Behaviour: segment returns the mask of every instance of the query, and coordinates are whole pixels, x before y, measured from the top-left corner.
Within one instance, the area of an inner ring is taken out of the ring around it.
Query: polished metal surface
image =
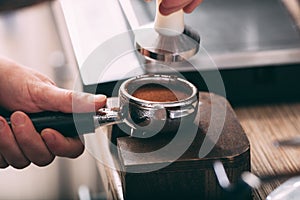
[[[127,80],[120,86],[119,95],[120,109],[127,125],[136,129],[136,132],[142,132],[143,137],[148,137],[156,134],[160,132],[166,132],[170,133],[174,130],[186,123],[191,123],[196,114],[198,107],[198,90],[193,84],[179,77],[164,75],[142,75]],[[174,90],[179,90],[183,92],[188,96],[183,99],[179,99],[175,101],[167,101],[163,102],[153,101],[137,98],[132,94],[139,89],[139,88],[149,84],[155,84],[166,88],[176,95]]]
[[[230,0],[226,1],[216,0],[209,0],[202,3],[193,13],[185,15],[185,24],[191,27],[200,34],[201,40],[201,45],[198,53],[191,58],[192,63],[197,63],[197,69],[209,70],[214,69],[215,65],[220,69],[227,69],[262,66],[286,65],[291,64],[300,63],[300,36],[299,31],[292,18],[287,11],[280,0]],[[114,52],[124,46],[134,49],[134,35],[129,34],[121,41],[125,44],[121,44],[113,46],[112,40],[115,35],[131,30],[135,30],[153,23],[155,14],[155,1],[148,2],[139,0],[115,0],[107,1],[103,4],[96,0],[78,0],[76,4],[69,0],[60,0],[63,19],[67,25],[67,34],[70,38],[73,50],[79,67],[83,64],[85,60],[93,50],[104,43],[108,40],[111,45],[107,45],[107,52],[104,52],[101,57],[105,58],[109,52]],[[86,70],[81,70],[81,75],[85,85],[93,84],[133,77],[129,72],[131,72],[139,67],[143,69],[143,63],[140,62],[136,54],[132,53],[125,56],[121,55],[119,61],[114,60],[113,65],[109,66],[103,79],[99,79],[101,68],[106,68],[105,63],[93,66]],[[177,64],[171,67],[178,71],[191,71],[195,70],[188,62],[184,62],[179,65]],[[135,75],[144,73],[142,69],[135,72]],[[212,58],[214,63],[210,62]],[[205,54],[208,53],[210,57]]]
[[[141,55],[145,57],[146,62],[154,62],[158,61],[165,62],[180,62],[188,59],[195,55],[198,52],[200,43],[200,38],[199,34],[190,27],[184,25],[184,13],[182,9],[171,14],[166,16],[162,15],[159,10],[159,5],[163,0],[156,0],[156,14],[154,22],[153,27],[148,28],[138,32],[134,32],[135,40],[135,45],[138,51]],[[123,12],[128,15],[127,6],[123,8]],[[121,3],[122,7],[123,6],[125,5]],[[123,0],[118,2],[124,2]],[[126,17],[129,19],[130,16]],[[142,27],[139,29],[143,29]]]
[[[150,28],[135,32],[135,46],[139,53],[145,57],[147,61],[176,62],[181,62],[190,58],[198,52],[200,43],[200,36],[194,31],[190,27],[186,27],[183,33],[179,35],[173,36],[168,36],[160,34],[154,29]]]
[[[121,84],[119,91],[119,107],[109,108],[102,108],[98,110],[96,116],[94,116],[94,123],[96,127],[124,123],[135,130],[141,131],[144,133],[148,133],[143,137],[158,133],[166,127],[171,130],[178,128],[182,123],[191,122],[195,116],[198,109],[199,100],[198,99],[198,90],[193,84],[179,77],[164,75],[142,75],[127,80]],[[163,87],[167,89],[175,95],[176,101],[152,101],[138,98],[132,94],[140,88],[149,84]],[[185,93],[185,97],[181,99],[177,96],[175,90],[177,90]]]
[[[246,0],[231,0],[227,1],[213,0],[209,1],[204,1],[193,13],[185,15],[185,23],[190,26],[198,32],[203,40],[201,45],[213,53],[222,53],[248,51],[260,51],[276,49],[300,48],[300,33],[282,4],[280,0],[264,0],[260,1]],[[130,0],[140,26],[153,22],[155,15],[155,2],[147,2],[136,0]]]
[[[192,27],[201,35],[201,51],[191,59],[193,63],[197,63],[199,69],[208,70],[214,68],[214,64],[220,69],[226,69],[246,67],[265,66],[282,65],[289,64],[300,63],[300,35],[297,27],[281,1],[266,0],[262,1],[244,0],[233,0],[227,1],[212,0],[205,1],[191,14],[185,15],[185,24]],[[132,6],[136,19],[134,19],[132,14],[128,20],[129,22],[134,20],[138,21],[139,26],[148,26],[153,22],[155,15],[155,2],[147,2],[135,0],[128,0]],[[194,67],[189,67],[187,62],[179,64],[172,65],[177,71],[192,71]],[[152,72],[156,70],[152,68]],[[210,58],[206,55],[209,54]]]
[[[119,108],[102,108],[98,110],[96,115],[92,117],[94,121],[95,127],[102,126],[107,126],[117,124],[122,122],[123,120],[122,115]]]
[[[262,66],[300,63],[300,35],[296,25],[280,0],[266,0],[262,1],[244,0],[233,0],[227,1],[212,0],[205,1],[191,14],[185,15],[185,23],[191,27],[201,35],[201,46],[211,57],[220,69]],[[131,26],[133,28],[148,26],[153,22],[155,15],[155,2],[147,2],[135,0],[127,0],[127,4],[131,5],[133,14],[129,14],[130,10],[125,13]],[[200,65],[203,70],[212,69],[211,64],[207,57],[201,51],[193,60]],[[172,66],[179,71],[185,71],[194,70],[190,67],[181,68],[188,65],[184,63],[177,66]],[[130,23],[132,21],[136,23]]]

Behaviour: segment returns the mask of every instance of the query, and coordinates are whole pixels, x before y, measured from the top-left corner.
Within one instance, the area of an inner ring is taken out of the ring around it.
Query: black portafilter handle
[[[36,130],[40,133],[43,129],[47,128],[51,128],[56,130],[58,131],[66,137],[74,137],[87,133],[94,133],[95,131],[95,127],[93,117],[96,113],[68,113],[56,112],[46,111],[44,112],[27,114],[31,120]],[[10,114],[6,113],[4,117],[5,117],[7,122],[11,126],[10,116],[11,112]]]

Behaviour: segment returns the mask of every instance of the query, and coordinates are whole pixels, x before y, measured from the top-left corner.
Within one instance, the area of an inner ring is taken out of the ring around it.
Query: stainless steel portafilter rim
[[[186,80],[182,78],[180,78],[176,76],[167,75],[155,74],[151,74],[149,75],[142,75],[131,78],[122,83],[119,90],[119,97],[136,104],[146,108],[154,108],[158,105],[161,107],[169,108],[176,107],[182,107],[192,105],[196,100],[198,103],[198,90],[193,84]],[[159,84],[167,86],[169,84],[174,84],[172,85],[178,84],[178,87],[182,86],[186,88],[191,91],[188,97],[184,99],[179,100],[175,102],[158,102],[145,100],[134,97],[133,95],[129,93],[128,89],[130,85],[130,84],[134,84],[139,81],[143,82],[142,85],[136,84],[140,86],[147,84],[148,83],[154,83],[159,85]]]
[[[133,135],[144,138],[149,137],[158,133],[176,133],[176,129],[183,124],[192,123],[195,116],[198,110],[199,100],[197,88],[190,82],[180,77],[168,75],[158,75],[142,75],[128,79],[122,83],[119,89],[119,108],[107,109],[104,108],[99,110],[99,114],[94,119],[95,123],[99,126],[116,124],[120,123],[128,125],[125,127],[130,127]],[[149,84],[153,84],[167,88],[176,95],[176,91],[182,91],[187,95],[177,101],[160,102],[144,100],[133,96],[135,91],[144,86]]]

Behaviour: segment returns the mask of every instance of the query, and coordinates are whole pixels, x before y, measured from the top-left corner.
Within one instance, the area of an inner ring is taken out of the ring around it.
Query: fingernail
[[[11,118],[13,125],[19,126],[25,124],[26,118],[25,120],[25,116],[21,113],[14,113],[12,116],[12,120]]]
[[[96,97],[94,98],[95,102],[97,102],[104,101],[107,97],[105,95],[99,94],[94,96]]]
[[[88,101],[91,103],[93,103],[102,102],[106,100],[106,96],[101,94],[97,94],[99,95],[92,95],[90,96]]]

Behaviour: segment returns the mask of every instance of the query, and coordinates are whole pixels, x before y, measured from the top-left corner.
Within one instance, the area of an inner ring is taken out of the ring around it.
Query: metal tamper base
[[[190,27],[184,25],[184,11],[181,9],[168,15],[161,14],[159,8],[163,0],[156,0],[156,14],[154,23],[154,27],[149,29],[143,29],[135,34],[135,47],[139,53],[145,57],[149,62],[157,61],[169,63],[172,62],[179,62],[187,60],[198,52],[199,48],[200,41],[200,37],[197,32]]]
[[[200,43],[200,37],[198,33],[191,28],[185,25],[184,30],[181,34],[177,35],[164,35],[160,33],[154,29],[147,29],[138,32],[135,36],[135,47],[140,54],[144,56],[148,60],[152,61],[169,62],[180,62],[188,59],[197,53],[199,49]]]

